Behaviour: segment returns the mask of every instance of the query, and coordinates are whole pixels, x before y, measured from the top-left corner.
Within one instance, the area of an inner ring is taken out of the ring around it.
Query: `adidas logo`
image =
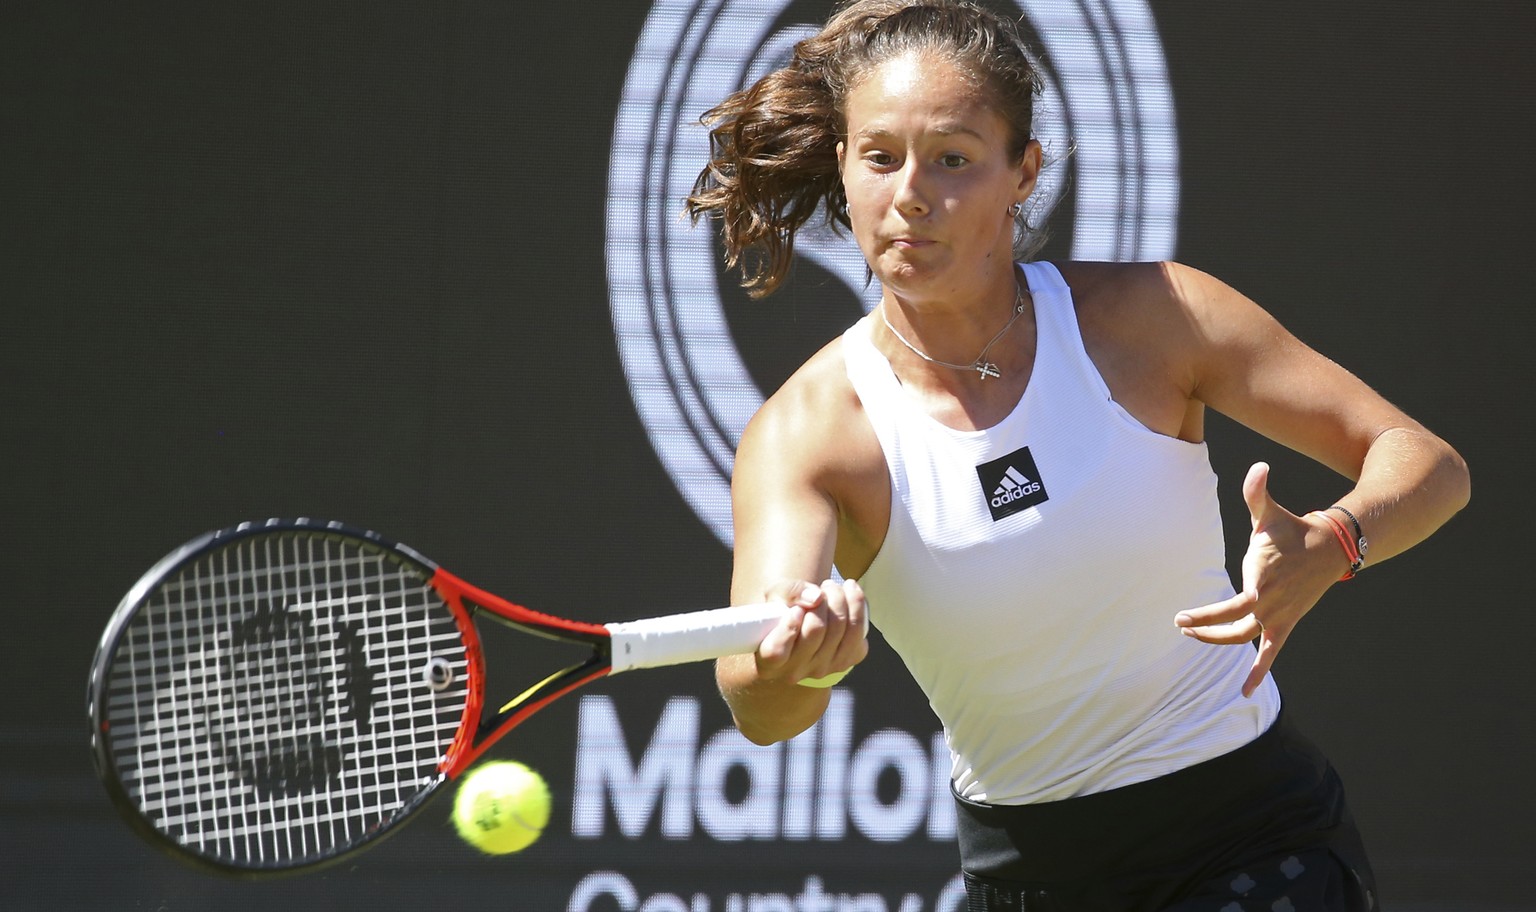
[[[1044,503],[1049,499],[1041,473],[1029,449],[1026,445],[1006,455],[977,466],[978,495],[989,507],[992,519],[996,521]]]
[[[1016,500],[1039,492],[1042,488],[1041,483],[1032,481],[1010,464],[1005,471],[1000,483],[992,493],[991,503],[992,507],[1001,507]]]

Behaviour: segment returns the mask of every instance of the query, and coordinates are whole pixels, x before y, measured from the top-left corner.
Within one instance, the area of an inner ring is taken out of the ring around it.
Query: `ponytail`
[[[770,73],[748,88],[732,94],[700,119],[710,130],[711,158],[687,200],[687,211],[696,221],[707,214],[721,219],[727,267],[742,269],[742,285],[754,299],[773,293],[784,281],[792,259],[795,233],[824,205],[829,218],[848,226],[836,152],[842,123],[821,61],[801,53],[803,41],[789,66]]]

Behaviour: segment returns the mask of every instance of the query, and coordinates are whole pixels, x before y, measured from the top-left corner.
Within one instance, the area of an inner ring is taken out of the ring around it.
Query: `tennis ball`
[[[825,689],[832,687],[841,681],[852,669],[851,668],[818,678],[806,678],[802,679],[798,682],[800,686]]]
[[[539,774],[523,764],[509,761],[497,761],[483,764],[471,771],[462,781],[456,794],[453,811],[453,822],[458,833],[468,843],[488,854],[505,854],[520,851],[538,839],[550,818],[551,796],[547,785]]]

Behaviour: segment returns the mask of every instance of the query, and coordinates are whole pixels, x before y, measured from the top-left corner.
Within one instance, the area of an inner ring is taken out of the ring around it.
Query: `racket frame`
[[[449,782],[458,778],[508,732],[565,694],[608,674],[635,668],[658,667],[754,649],[786,609],[781,603],[741,606],[609,624],[579,622],[531,610],[466,582],[413,549],[372,532],[337,522],[300,518],[248,522],[200,535],[163,557],[134,584],[116,608],[95,651],[86,700],[93,760],[111,801],[135,831],[168,854],[201,869],[243,879],[264,879],[311,871],[334,864],[394,833]],[[437,775],[407,796],[400,807],[359,836],[321,856],[259,866],[231,863],[192,850],[155,826],[120,779],[107,726],[111,660],[139,610],[161,584],[176,577],[188,564],[254,536],[285,533],[305,534],[364,545],[412,571],[442,599],[452,617],[464,647],[466,687],[465,704],[455,734],[437,762]],[[549,675],[494,711],[487,713],[485,652],[476,622],[481,615],[529,635],[591,647],[591,654],[582,661]],[[614,649],[622,651],[622,662],[614,663]]]

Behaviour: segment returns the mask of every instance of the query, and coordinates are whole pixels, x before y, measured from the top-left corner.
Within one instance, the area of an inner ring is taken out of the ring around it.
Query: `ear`
[[[845,141],[838,141],[836,145],[836,152],[839,175],[841,176],[844,167],[847,147]]]
[[[1018,189],[1019,195],[1018,200],[1023,203],[1033,191],[1043,164],[1043,148],[1037,140],[1032,139],[1027,142],[1026,149],[1018,165],[1019,182]]]

